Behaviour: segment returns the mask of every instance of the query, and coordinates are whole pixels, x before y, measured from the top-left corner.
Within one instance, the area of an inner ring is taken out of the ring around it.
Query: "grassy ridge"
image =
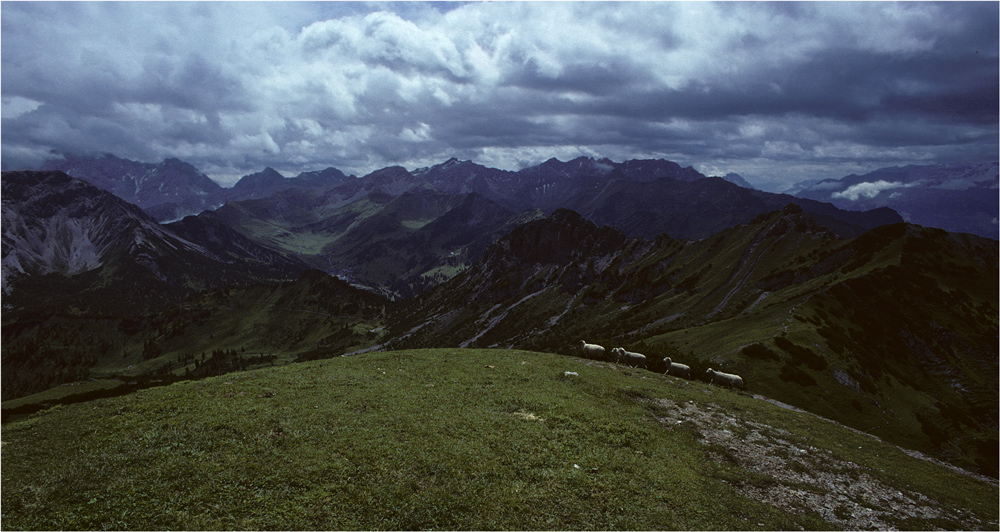
[[[773,486],[776,480],[747,472],[731,461],[717,460],[700,440],[707,426],[662,421],[679,410],[664,403],[715,412],[710,417],[781,427],[789,439],[858,464],[866,474],[897,491],[922,494],[927,506],[950,508],[965,521],[898,519],[891,526],[964,528],[997,526],[996,487],[907,456],[898,449],[807,414],[784,409],[749,396],[663,376],[580,359],[526,351],[433,349],[360,355],[254,370],[145,390],[130,395],[58,407],[3,426],[3,529],[737,529],[844,528],[843,524],[816,511],[788,512],[745,495],[752,488]],[[847,504],[843,515],[862,511]]]
[[[389,319],[390,345],[405,348],[451,345],[520,348],[569,354],[580,339],[610,347],[621,346],[656,357],[670,356],[703,372],[708,366],[745,377],[749,389],[955,464],[997,478],[997,309],[996,242],[903,224],[881,227],[846,241],[820,229],[793,207],[699,241],[683,243],[662,238],[653,243],[617,240],[588,221],[566,216],[523,226],[500,241],[482,261],[434,292],[407,303]]]

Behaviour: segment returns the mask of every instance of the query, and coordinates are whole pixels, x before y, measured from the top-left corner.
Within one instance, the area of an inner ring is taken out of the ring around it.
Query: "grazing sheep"
[[[717,380],[720,385],[725,385],[731,387],[737,387],[741,389],[746,389],[742,378],[737,375],[716,371],[711,368],[706,370],[706,374],[709,378],[709,383],[714,384]]]
[[[640,367],[644,369],[647,369],[646,357],[642,354],[627,351],[620,347],[612,349],[612,353],[616,362],[634,367]]]
[[[602,360],[605,358],[606,351],[604,347],[596,344],[589,344],[582,340],[580,342],[580,347],[584,357],[593,359]]]
[[[687,365],[678,363],[674,363],[670,357],[663,358],[663,363],[666,368],[664,373],[680,377],[687,379],[691,379],[690,372],[690,367]]]

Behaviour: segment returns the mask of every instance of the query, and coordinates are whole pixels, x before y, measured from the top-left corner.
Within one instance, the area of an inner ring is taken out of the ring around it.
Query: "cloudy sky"
[[[148,163],[178,156],[225,184],[270,165],[286,175],[333,166],[358,175],[395,163],[411,169],[457,157],[512,171],[553,157],[666,158],[715,176],[735,171],[762,188],[777,190],[806,179],[833,178],[892,165],[995,161],[1000,150],[998,3],[782,2],[778,3],[588,2],[395,3],[297,2],[1,2],[0,75],[2,164],[5,169],[35,167],[54,150],[82,155],[108,152]]]

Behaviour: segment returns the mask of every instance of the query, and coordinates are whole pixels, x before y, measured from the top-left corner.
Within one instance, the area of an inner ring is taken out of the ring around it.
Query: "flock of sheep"
[[[586,358],[611,361],[633,367],[648,368],[646,355],[628,351],[620,347],[612,348],[611,357],[607,356],[605,347],[595,344],[589,344],[582,339],[579,344],[582,354]],[[743,379],[738,375],[721,372],[709,368],[706,372],[706,377],[709,383],[745,389]],[[663,358],[663,364],[666,369],[665,374],[691,379],[690,369],[688,365],[673,362],[670,357]]]

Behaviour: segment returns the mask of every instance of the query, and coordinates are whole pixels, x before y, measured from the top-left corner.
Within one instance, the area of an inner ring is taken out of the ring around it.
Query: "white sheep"
[[[612,349],[612,353],[616,362],[634,367],[640,367],[644,369],[647,368],[646,359],[645,355],[627,351],[620,347]]]
[[[604,347],[596,344],[589,344],[582,340],[581,340],[579,345],[584,357],[593,359],[602,360],[605,358],[606,351]]]
[[[739,375],[732,374],[716,371],[711,368],[706,370],[706,374],[709,378],[709,382],[713,384],[718,381],[720,385],[724,385],[732,387],[737,387],[741,389],[745,389],[744,381]]]
[[[687,365],[673,362],[671,357],[667,357],[663,359],[663,363],[666,369],[664,374],[669,374],[687,379],[691,379],[690,372],[690,367]]]

